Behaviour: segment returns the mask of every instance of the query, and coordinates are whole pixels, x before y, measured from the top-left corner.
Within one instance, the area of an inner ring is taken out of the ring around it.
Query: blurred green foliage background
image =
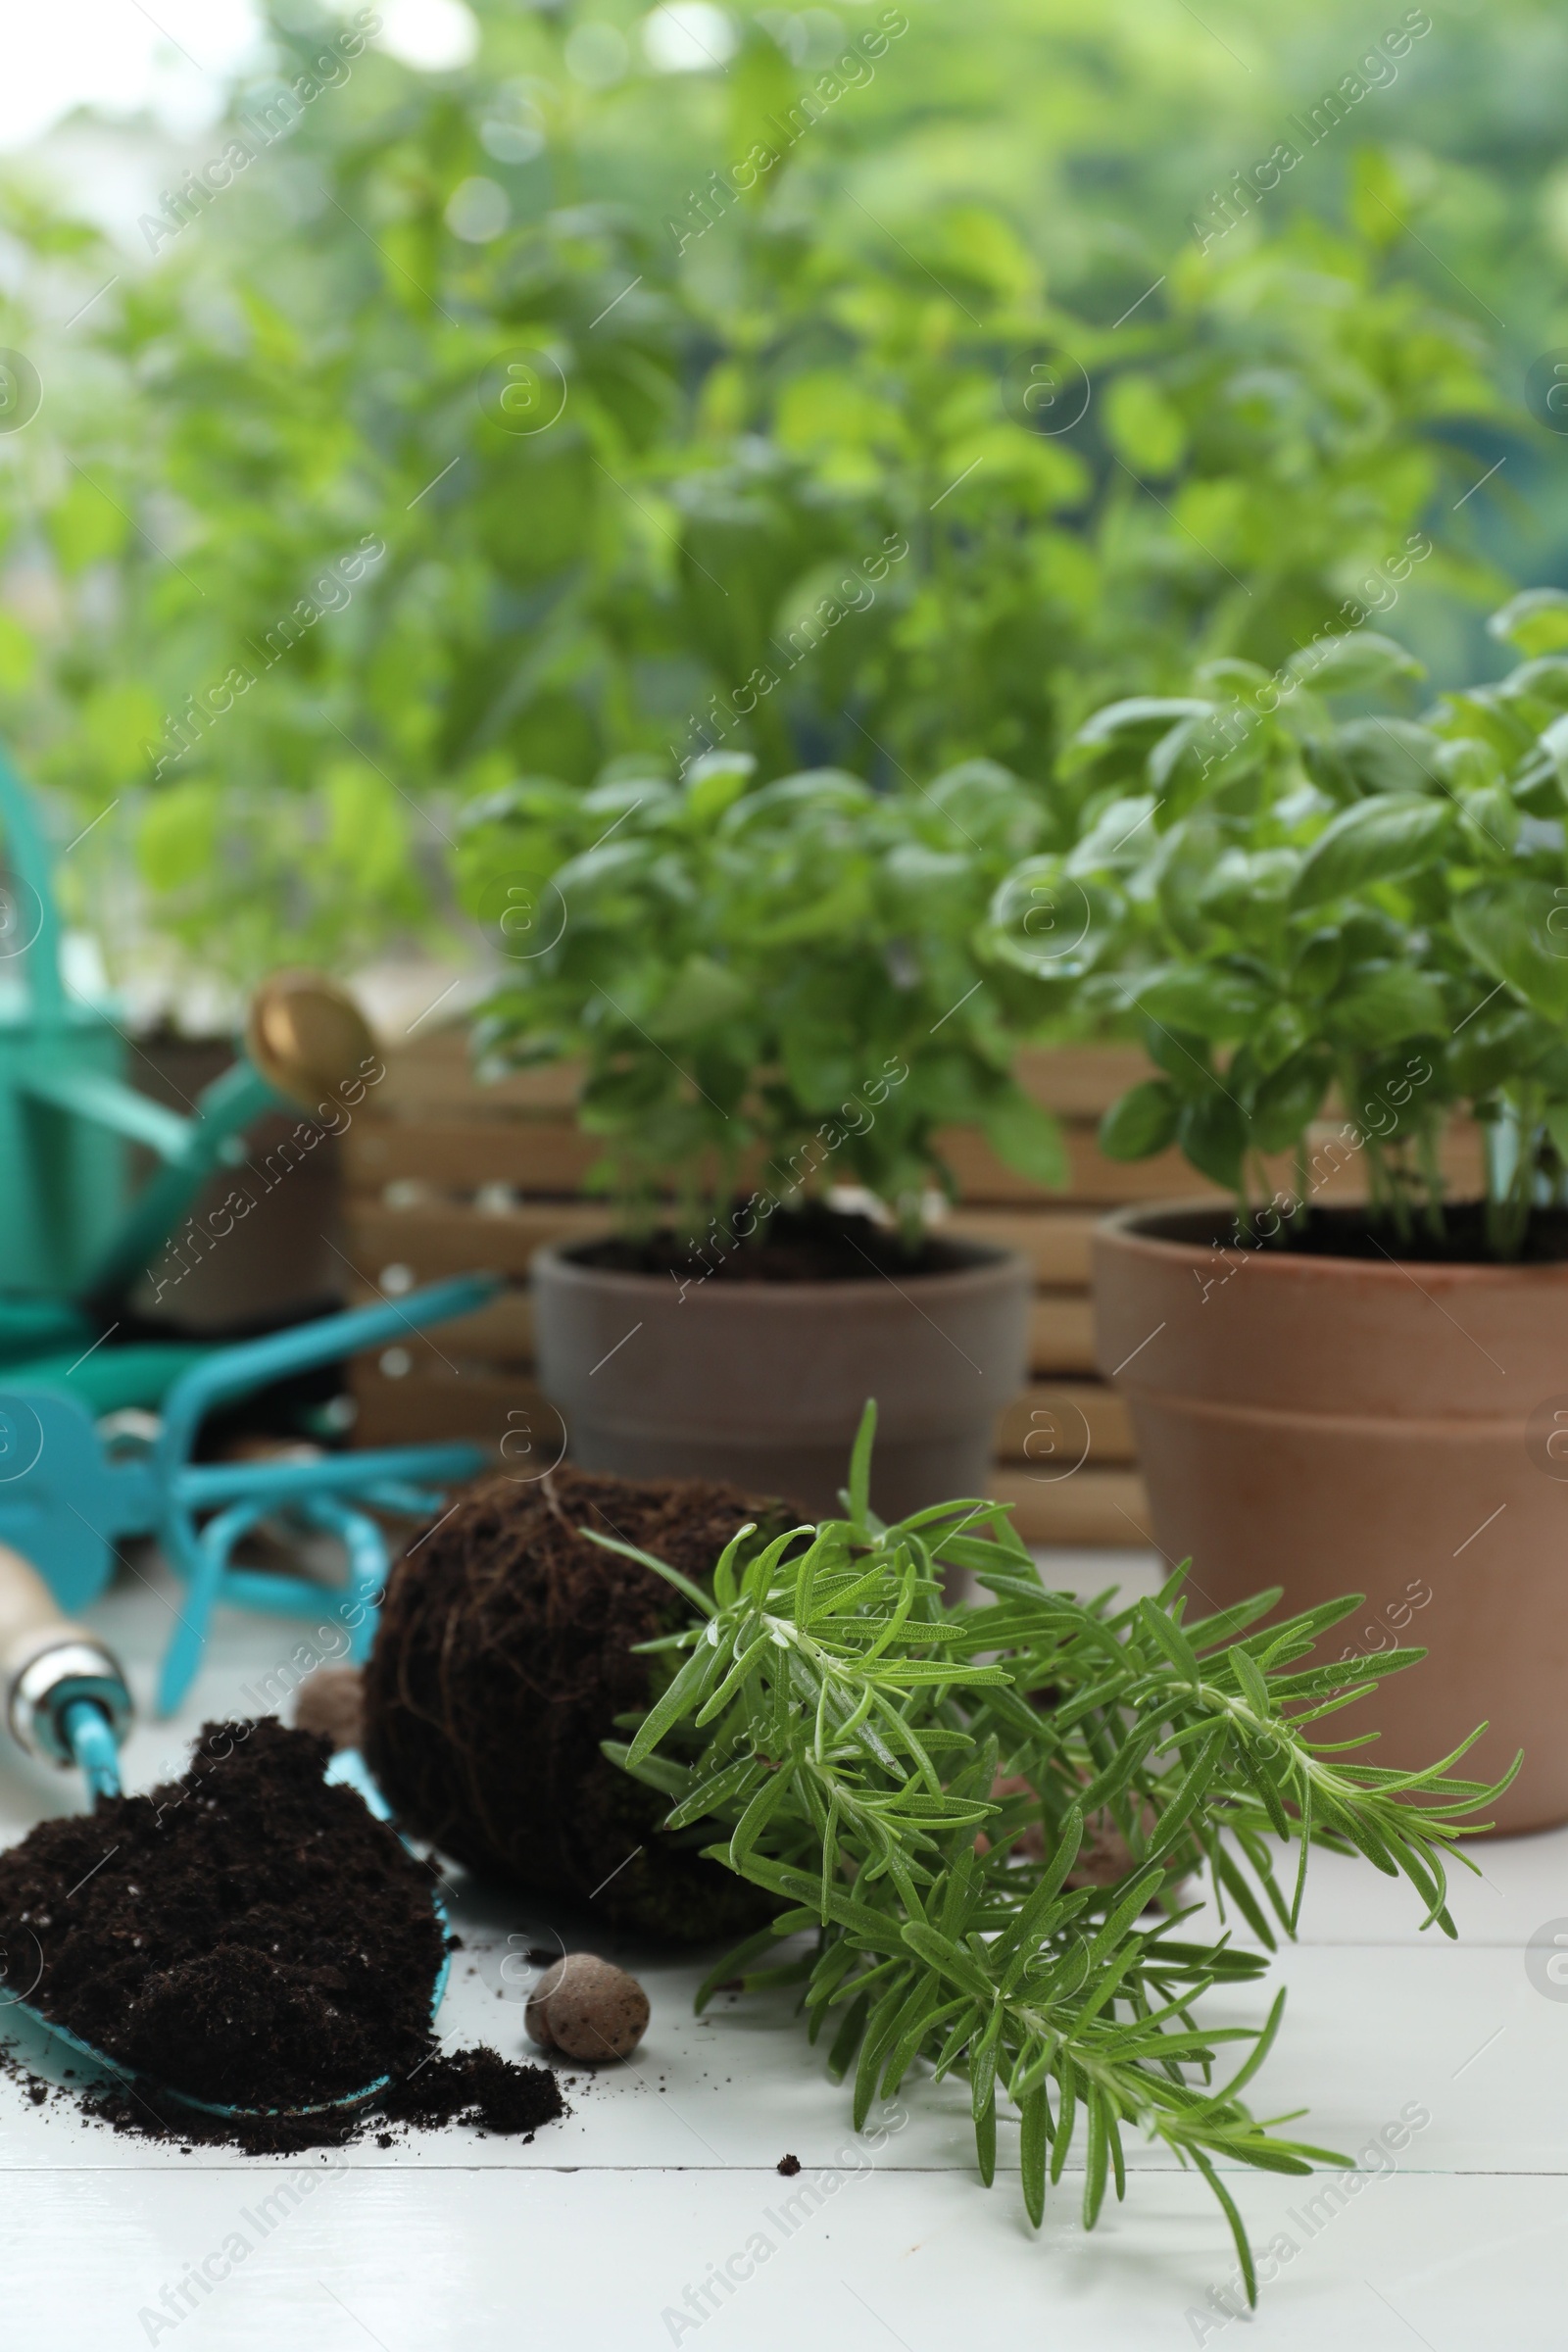
[[[894,7],[655,14],[612,0],[545,8],[476,0],[482,42],[470,67],[420,74],[365,44],[355,21],[270,4],[276,74],[243,89],[192,158],[216,170],[145,222],[128,255],[73,218],[71,190],[14,169],[3,190],[3,340],[36,365],[44,403],[26,429],[0,436],[0,726],[57,799],[63,839],[98,818],[68,878],[113,955],[131,956],[150,913],[197,961],[241,981],[290,956],[345,964],[401,939],[450,936],[449,850],[466,801],[530,773],[584,786],[628,760],[671,772],[711,744],[755,753],[763,776],[831,762],[884,785],[985,755],[1052,796],[1066,735],[1112,694],[1173,689],[1199,661],[1232,653],[1272,666],[1359,605],[1448,682],[1499,666],[1480,623],[1510,584],[1568,574],[1568,445],[1528,411],[1526,370],[1566,342],[1568,19],[1531,0],[1434,11],[1160,0],[915,0]],[[1396,593],[1386,565],[1419,531],[1433,554]]]

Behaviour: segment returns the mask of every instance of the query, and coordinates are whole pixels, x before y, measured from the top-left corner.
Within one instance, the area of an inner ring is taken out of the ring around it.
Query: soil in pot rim
[[[1522,1250],[1514,1257],[1498,1258],[1485,1247],[1485,1201],[1471,1200],[1445,1204],[1446,1237],[1441,1241],[1421,1226],[1402,1236],[1391,1220],[1359,1206],[1314,1207],[1296,1219],[1283,1219],[1277,1239],[1248,1239],[1241,1231],[1236,1210],[1219,1201],[1208,1207],[1140,1212],[1121,1229],[1139,1238],[1230,1251],[1256,1250],[1261,1256],[1483,1266],[1538,1266],[1568,1262],[1568,1210],[1556,1207],[1533,1209]]]
[[[747,1222],[748,1200],[735,1201],[728,1225],[714,1236],[694,1241],[665,1226],[645,1237],[612,1236],[570,1246],[560,1253],[570,1264],[606,1272],[671,1277],[678,1283],[711,1280],[727,1284],[794,1285],[864,1281],[886,1276],[904,1279],[964,1271],[990,1262],[994,1253],[974,1245],[931,1234],[917,1250],[908,1249],[899,1233],[858,1212],[839,1211],[814,1201],[799,1209],[780,1209],[744,1240],[735,1237],[734,1218]]]
[[[577,1533],[585,1525],[631,1543],[704,1584],[727,1541],[749,1520],[760,1523],[760,1542],[803,1520],[794,1507],[709,1480],[632,1480],[566,1467],[525,1484],[504,1476],[481,1482],[394,1567],[365,1681],[366,1753],[379,1784],[405,1825],[478,1873],[592,1910],[593,1919],[683,1941],[738,1936],[760,1925],[769,1908],[756,1890],[699,1853],[710,1830],[670,1838],[658,1830],[669,1801],[605,1758],[600,1742],[628,1735],[617,1719],[642,1713],[670,1660],[634,1655],[634,1645],[688,1623],[692,1609],[659,1575]]]

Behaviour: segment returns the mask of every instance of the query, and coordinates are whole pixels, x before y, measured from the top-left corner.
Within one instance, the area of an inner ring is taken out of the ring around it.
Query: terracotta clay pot
[[[668,1277],[603,1271],[548,1247],[532,1259],[536,1353],[541,1387],[567,1421],[573,1459],[583,1467],[633,1476],[709,1476],[804,1504],[816,1515],[836,1515],[855,1434],[867,1396],[878,1401],[871,1505],[888,1521],[946,1498],[987,1493],[996,1421],[1026,1381],[1030,1268],[1017,1254],[966,1246],[960,1267],[914,1277],[789,1284],[715,1282],[679,1295]]]
[[[1568,1822],[1568,1266],[1428,1265],[1235,1248],[1228,1210],[1210,1205],[1119,1212],[1096,1230],[1095,1286],[1098,1365],[1127,1398],[1158,1546],[1173,1562],[1193,1555],[1195,1593],[1217,1608],[1278,1584],[1290,1611],[1358,1592],[1367,1601],[1318,1651],[1424,1645],[1428,1658],[1327,1722],[1325,1737],[1383,1734],[1361,1759],[1409,1769],[1441,1758],[1484,1719],[1492,1728],[1458,1770],[1494,1778],[1523,1747],[1523,1772],[1490,1816],[1500,1830],[1523,1831]]]

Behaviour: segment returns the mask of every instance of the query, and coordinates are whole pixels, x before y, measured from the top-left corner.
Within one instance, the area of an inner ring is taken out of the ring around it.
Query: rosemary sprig
[[[672,1798],[666,1829],[714,1828],[709,1854],[780,1900],[779,1916],[716,1968],[698,1997],[741,1972],[748,1986],[797,1982],[812,2040],[831,2019],[830,2073],[854,2076],[855,2127],[918,2065],[968,2074],[981,2177],[993,2179],[999,2097],[1019,2117],[1024,2202],[1036,2226],[1080,2134],[1084,2149],[1083,2222],[1093,2226],[1110,2182],[1124,2194],[1123,2135],[1130,2127],[1200,2171],[1227,2214],[1250,2298],[1256,2283],[1245,2232],[1216,2162],[1294,2173],[1349,2161],[1258,2122],[1239,2095],[1263,2063],[1283,2016],[1282,1991],[1262,2028],[1201,2028],[1193,2007],[1204,1990],[1261,1975],[1265,1954],[1180,1939],[1179,1885],[1202,1867],[1268,1949],[1297,1925],[1310,1842],[1362,1852],[1379,1870],[1408,1878],[1431,1924],[1452,1936],[1444,1866],[1518,1768],[1494,1785],[1452,1776],[1470,1742],[1421,1772],[1398,1772],[1356,1759],[1369,1740],[1325,1740],[1324,1720],[1424,1654],[1415,1648],[1313,1667],[1302,1663],[1327,1631],[1362,1604],[1356,1595],[1255,1630],[1279,1592],[1208,1618],[1188,1619],[1180,1569],[1154,1599],[1120,1608],[1046,1591],[1004,1506],[958,1500],[884,1528],[866,1507],[874,1408],[866,1407],[843,1519],[794,1531],[749,1555],[745,1529],[715,1563],[710,1595],[678,1580],[700,1613],[688,1629],[646,1645],[679,1668],[615,1760]],[[1127,1861],[1112,1885],[1075,1884],[1087,1820],[1115,1825]],[[938,1575],[963,1569],[994,1596],[990,1604],[947,1602]],[[782,1967],[756,1967],[775,1941],[809,1931],[813,1948]],[[1217,2083],[1215,2062],[1223,2043],[1250,2044],[1237,2071]],[[1300,1848],[1289,1896],[1275,1872],[1282,1842]]]

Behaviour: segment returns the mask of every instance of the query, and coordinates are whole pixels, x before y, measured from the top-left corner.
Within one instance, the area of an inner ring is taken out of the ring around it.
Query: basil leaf
[[[1217,1042],[1239,1039],[1249,1034],[1262,1018],[1271,1001],[1267,990],[1248,976],[1218,967],[1166,965],[1140,977],[1133,985],[1137,1008],[1161,1026],[1188,1030],[1201,1038]]]
[[[1555,1023],[1568,1022],[1568,886],[1525,880],[1486,883],[1457,901],[1452,910],[1452,921],[1461,941],[1479,962],[1526,1004]]]
[[[1227,1096],[1218,1092],[1182,1107],[1177,1136],[1184,1154],[1196,1168],[1228,1191],[1241,1191],[1243,1158],[1249,1140],[1247,1123],[1240,1106]]]
[[[1175,1138],[1180,1114],[1180,1101],[1171,1086],[1163,1080],[1147,1080],[1132,1088],[1103,1115],[1099,1132],[1100,1150],[1108,1157],[1129,1162],[1151,1156],[1167,1148]]]
[[[1449,803],[1408,795],[1388,794],[1356,804],[1336,817],[1308,851],[1292,896],[1298,909],[1359,892],[1369,883],[1398,879],[1427,865],[1446,836],[1452,818]]]
[[[1449,1025],[1442,994],[1430,976],[1408,965],[1392,964],[1355,967],[1325,1008],[1325,1020],[1332,1036],[1340,1043],[1374,1050],[1411,1036],[1446,1032]]]

